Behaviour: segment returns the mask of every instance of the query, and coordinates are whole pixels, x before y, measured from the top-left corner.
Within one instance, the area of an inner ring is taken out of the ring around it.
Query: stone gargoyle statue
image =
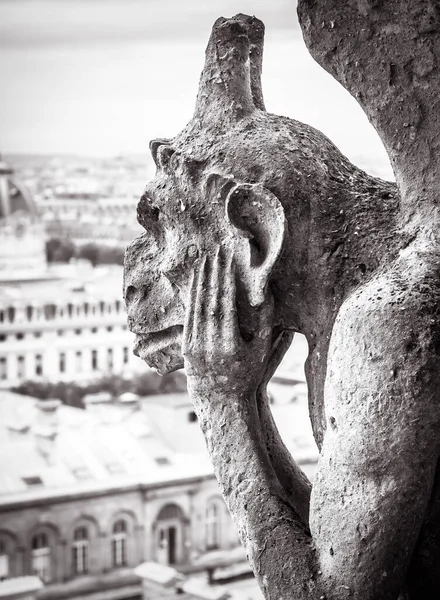
[[[440,598],[440,480],[436,474],[439,451],[439,259],[426,240],[417,239],[401,224],[399,195],[396,185],[370,176],[349,162],[322,133],[302,123],[266,112],[260,82],[264,28],[257,18],[240,15],[230,19],[218,18],[210,36],[193,119],[174,139],[156,139],[149,145],[158,170],[138,204],[138,219],[146,232],[130,244],[125,259],[125,296],[130,330],[136,334],[135,353],[161,374],[186,367],[190,395],[209,450],[219,484],[265,598],[307,600],[352,598],[359,600],[417,598],[417,582],[424,581],[426,598]],[[306,368],[312,425],[320,457],[313,488],[284,446],[271,415],[265,388],[296,332],[305,334],[310,348]]]

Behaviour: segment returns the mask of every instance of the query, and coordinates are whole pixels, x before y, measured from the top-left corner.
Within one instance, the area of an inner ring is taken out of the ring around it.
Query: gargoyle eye
[[[158,154],[159,150],[165,146],[170,147],[171,140],[162,138],[151,140],[149,145],[151,154],[156,166],[160,168],[159,158]]]
[[[151,200],[145,192],[140,199],[137,206],[137,219],[139,223],[144,229],[149,230],[153,224],[157,222],[159,218],[160,212],[158,208],[152,204]]]
[[[163,145],[158,148],[157,157],[157,165],[164,170],[168,169],[170,166],[172,158],[174,157],[176,153],[174,149],[170,146],[166,145]]]

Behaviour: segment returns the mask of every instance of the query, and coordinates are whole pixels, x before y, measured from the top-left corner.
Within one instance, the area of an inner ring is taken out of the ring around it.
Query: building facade
[[[95,403],[83,410],[65,406],[56,401],[41,401],[0,391],[1,440],[0,471],[0,579],[37,575],[46,585],[39,598],[94,598],[93,594],[106,592],[106,599],[138,598],[140,594],[140,581],[134,574],[134,567],[145,561],[174,566],[181,571],[203,571],[210,559],[236,562],[238,552],[242,561],[246,558],[238,547],[238,538],[204,452],[202,439],[196,422],[186,419],[187,436],[199,437],[199,451],[193,446],[188,453],[164,443],[162,432],[150,419],[144,405],[149,403],[149,399],[132,398],[128,401]],[[187,413],[192,410],[186,397]],[[183,393],[179,406],[186,401]]]
[[[33,279],[3,281],[0,288],[0,386],[11,387],[26,380],[73,381],[83,381],[101,377],[107,374],[121,374],[144,370],[146,366],[132,353],[133,335],[127,330],[125,309],[122,299],[122,267],[110,266],[92,268],[87,264],[81,269],[67,265],[60,269],[53,269],[44,276]]]
[[[12,168],[4,162],[0,155],[0,278],[6,273],[21,271],[39,271],[45,267],[45,253],[44,226],[39,218],[37,208],[28,191],[17,179]]]
[[[94,194],[66,194],[42,200],[38,205],[38,209],[48,236],[68,238],[79,242],[122,242],[127,243],[142,233],[142,229],[136,220],[136,206],[139,199],[127,197],[115,198],[104,197]]]
[[[0,504],[0,561],[2,579],[36,574],[43,582],[47,592],[39,596],[71,598],[99,591],[102,583],[107,588],[115,587],[111,595],[115,598],[133,597],[140,593],[139,583],[133,573],[133,569],[145,560],[178,567],[182,570],[189,567],[204,571],[204,562],[196,560],[202,556],[206,559],[210,551],[226,551],[236,548],[238,542],[213,475],[166,482],[156,485],[128,485],[121,488],[62,495],[56,497],[8,502],[5,497]],[[123,590],[115,582],[118,575],[124,583]]]
[[[127,330],[125,309],[122,298],[122,267],[115,265],[92,268],[88,262],[65,265],[46,265],[44,226],[34,202],[27,191],[15,177],[12,169],[0,160],[0,387],[11,387],[27,380],[80,381],[98,378],[108,374],[126,374],[145,369],[141,361],[132,354],[133,335]],[[102,222],[102,216],[99,212],[93,217]],[[75,218],[76,224],[81,228],[81,219]],[[123,219],[127,213],[120,211]]]

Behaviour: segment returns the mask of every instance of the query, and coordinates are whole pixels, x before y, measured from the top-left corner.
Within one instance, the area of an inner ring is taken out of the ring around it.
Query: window
[[[5,357],[0,357],[0,379],[2,380],[6,380],[7,378],[7,358]]]
[[[40,338],[42,334],[41,333],[40,331],[35,331],[33,334],[35,338]]]
[[[75,355],[75,359],[76,369],[77,372],[81,372],[82,370],[82,353],[81,351],[77,351]]]
[[[106,328],[108,332],[112,332],[113,331],[113,327],[111,326],[107,326],[107,328]]]
[[[35,357],[35,373],[37,376],[41,376],[43,373],[42,355],[38,354]]]
[[[129,360],[129,348],[127,347],[123,347],[123,364],[128,364]]]
[[[32,549],[31,556],[32,572],[39,577],[43,582],[47,583],[51,581],[51,553],[48,538],[45,533],[39,533],[32,538]]]
[[[10,307],[7,309],[8,319],[10,323],[14,322],[15,318],[15,314],[16,312],[14,307]]]
[[[220,530],[221,526],[220,517],[220,507],[217,501],[213,501],[208,504],[206,511],[205,519],[206,535],[206,545],[207,549],[214,549],[219,548],[220,544]]]
[[[7,337],[5,334],[0,334],[0,342],[2,342],[6,341]]]
[[[194,411],[192,411],[188,413],[188,420],[190,423],[197,422],[197,417]]]
[[[121,519],[121,520],[116,521],[113,527],[112,542],[112,563],[114,568],[128,565],[127,564],[127,555],[126,551],[127,537],[127,526],[126,521]]]
[[[113,369],[113,349],[109,348],[107,351],[107,367],[109,371],[112,371]]]
[[[23,482],[29,487],[43,486],[43,482],[40,476],[36,475],[34,476],[30,476],[22,477]]]
[[[98,354],[97,350],[92,350],[91,355],[91,367],[93,371],[97,370],[98,368]]]
[[[30,321],[32,320],[34,312],[34,307],[29,305],[27,306],[26,307],[26,312],[27,320]]]
[[[75,529],[74,534],[74,539],[72,549],[72,559],[74,574],[79,575],[88,573],[89,547],[88,531],[86,527],[82,526]]]
[[[23,340],[24,336],[24,334],[20,332],[21,333],[17,333],[15,337],[16,337],[17,340]]]
[[[95,334],[97,333],[97,329],[98,328],[94,327],[92,328],[91,329],[91,333]]]
[[[70,303],[67,305],[68,315],[70,317],[74,316],[73,315],[73,304]]]
[[[72,472],[73,474],[76,478],[77,479],[81,481],[86,480],[88,480],[92,478],[92,474],[90,471],[85,465],[81,465],[81,466],[72,467]]]
[[[52,320],[55,318],[56,314],[56,306],[53,304],[48,304],[44,306],[44,314],[46,319],[48,320]]]
[[[59,336],[63,336],[64,332],[63,330],[57,330],[57,335]]]
[[[9,574],[9,557],[7,551],[6,544],[2,541],[0,541],[0,581],[8,578]]]
[[[63,352],[62,351],[59,355],[59,369],[60,373],[64,373],[66,369],[66,354]]]
[[[76,329],[74,330],[76,335],[81,335],[82,331],[82,329]]]
[[[24,379],[25,375],[25,360],[24,356],[18,356],[17,359],[17,377],[20,379]]]

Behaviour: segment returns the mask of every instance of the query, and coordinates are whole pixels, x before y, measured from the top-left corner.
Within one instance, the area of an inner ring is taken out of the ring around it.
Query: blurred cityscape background
[[[266,50],[263,79],[267,109],[314,125],[328,135],[352,161],[376,176],[393,177],[383,146],[355,101],[311,60],[302,41],[293,0],[187,0],[0,0],[0,360],[0,598],[55,600],[137,600],[178,596],[191,600],[262,599],[216,483],[187,393],[183,372],[160,378],[131,353],[132,335],[127,329],[122,294],[122,264],[125,246],[142,231],[136,220],[136,203],[154,170],[147,148],[150,138],[174,136],[191,117],[209,32],[215,18],[242,12],[254,14],[266,22]],[[308,345],[299,335],[270,384],[272,410],[285,444],[311,479],[318,459],[307,413],[307,393],[303,367]]]

